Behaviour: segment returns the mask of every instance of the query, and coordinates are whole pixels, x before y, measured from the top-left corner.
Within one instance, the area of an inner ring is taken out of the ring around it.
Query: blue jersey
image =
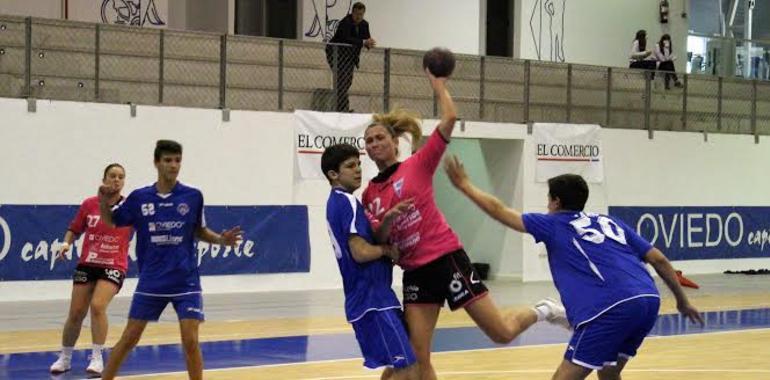
[[[380,311],[393,308],[400,308],[400,304],[391,287],[392,281],[392,264],[388,258],[382,258],[363,263],[357,263],[353,258],[348,242],[351,235],[358,235],[369,243],[374,244],[373,233],[362,204],[351,194],[338,189],[333,189],[328,199],[326,213],[330,237],[342,277],[345,296],[346,317],[350,323],[358,320],[369,311]]]
[[[576,327],[595,318],[616,305],[634,298],[647,296],[659,297],[659,293],[643,261],[644,256],[652,248],[651,244],[622,222],[608,216],[571,211],[551,214],[523,214],[523,220],[527,232],[533,235],[536,241],[545,243],[552,277],[567,311],[568,318],[572,326]]]
[[[113,223],[118,226],[133,226],[136,232],[137,240],[136,249],[139,278],[136,293],[148,295],[164,296],[194,293],[201,291],[196,252],[194,248],[195,232],[200,227],[205,227],[203,212],[203,197],[200,190],[177,183],[169,194],[159,194],[154,184],[150,186],[135,190],[121,203],[113,208]]]

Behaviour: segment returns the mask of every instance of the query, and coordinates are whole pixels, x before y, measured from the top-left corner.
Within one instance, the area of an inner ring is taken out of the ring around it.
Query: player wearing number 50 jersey
[[[660,295],[644,263],[650,263],[676,297],[678,310],[692,321],[703,323],[700,314],[689,302],[677,280],[675,272],[664,255],[621,221],[608,216],[583,212],[589,193],[587,183],[579,175],[567,174],[549,179],[548,214],[528,213],[522,214],[505,206],[500,200],[476,188],[470,181],[460,161],[455,156],[445,159],[445,168],[452,183],[456,187],[493,218],[518,231],[531,234],[537,242],[545,243],[552,276],[566,310],[568,320],[575,331],[562,361],[553,379],[583,379],[594,370],[598,370],[602,379],[620,378],[620,374],[628,359],[634,356],[638,348],[655,323],[660,304]]]

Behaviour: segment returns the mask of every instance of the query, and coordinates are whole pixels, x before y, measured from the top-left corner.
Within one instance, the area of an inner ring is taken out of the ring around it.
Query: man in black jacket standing
[[[335,75],[335,81],[337,100],[337,112],[350,112],[349,105],[348,92],[353,80],[353,72],[359,64],[359,58],[362,46],[370,49],[376,45],[376,41],[370,37],[369,23],[363,18],[367,7],[359,1],[352,5],[352,12],[339,21],[335,34],[326,48],[327,61]]]

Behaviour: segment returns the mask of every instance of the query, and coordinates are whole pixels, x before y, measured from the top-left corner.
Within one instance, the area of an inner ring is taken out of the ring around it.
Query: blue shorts
[[[157,321],[168,303],[172,303],[179,320],[186,319],[196,319],[202,321],[204,320],[203,305],[201,293],[194,293],[175,296],[153,296],[139,293],[135,293],[133,297],[129,313],[129,318],[138,320]]]
[[[400,309],[395,308],[381,311],[370,311],[352,323],[353,328],[364,359],[364,366],[373,369],[385,366],[396,368],[405,368],[415,363],[416,359],[410,344],[403,320],[403,315]]]
[[[595,319],[579,326],[574,332],[564,356],[565,360],[589,369],[599,370],[608,365],[616,366],[618,358],[623,358],[627,359],[636,355],[637,350],[656,322],[661,300],[657,297],[639,297],[621,303],[605,312]]]

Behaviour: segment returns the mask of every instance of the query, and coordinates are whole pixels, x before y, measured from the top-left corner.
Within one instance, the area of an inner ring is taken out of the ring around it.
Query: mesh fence
[[[757,122],[756,120],[757,128],[757,132],[762,135],[770,135],[770,82],[757,82],[757,101],[756,110]]]
[[[683,117],[683,104],[684,92],[682,88],[674,85],[674,78],[675,74],[658,71],[654,75],[650,74],[650,127],[655,130],[668,130],[666,131],[681,130],[684,128]],[[669,76],[669,88],[666,88],[665,84],[666,76]],[[677,77],[677,82],[682,78]]]
[[[415,51],[397,50],[393,49],[391,53],[390,78],[390,101],[391,109],[398,108],[403,108],[417,113],[424,118],[431,118],[438,113],[434,100],[433,92],[422,68],[422,60],[423,52]]]
[[[457,109],[458,117],[462,119],[479,120],[481,96],[481,59],[477,56],[455,54],[456,64],[451,79],[447,83],[447,87],[451,94]],[[426,86],[430,87],[429,81],[423,78],[422,82]]]
[[[568,121],[574,123],[599,124],[606,125],[607,111],[607,90],[608,70],[605,68],[590,66],[572,65],[570,104]]]
[[[158,30],[100,25],[99,36],[99,100],[118,103],[154,104],[161,103],[160,93],[161,45],[162,32]]]
[[[341,66],[341,62],[352,62],[350,57],[346,60],[342,57],[343,52],[337,51],[330,47],[328,57],[332,58],[330,65],[327,59],[327,49],[321,44],[305,43],[297,41],[286,41],[284,47],[284,73],[283,92],[285,109],[291,110],[300,109],[309,109],[319,111],[336,111],[338,107],[338,100],[335,94],[334,53],[337,52],[336,64]],[[340,91],[340,100],[346,94]],[[351,78],[349,72],[347,78]]]
[[[217,108],[220,104],[220,36],[216,35],[200,33],[166,31],[164,35],[163,78],[163,104],[209,108]]]
[[[568,71],[566,65],[546,62],[536,62],[532,61],[530,67],[529,120],[536,122],[566,122],[567,118],[567,85]]]
[[[349,93],[350,110],[361,113],[379,113],[385,111],[384,102],[385,76],[384,72],[385,50],[381,49],[372,49],[370,50],[362,49],[359,60],[359,66],[354,72],[352,84]]]
[[[524,118],[524,86],[525,70],[523,62],[509,59],[490,57],[486,57],[484,72],[484,87],[483,120],[502,122],[522,122]]]
[[[95,97],[96,61],[95,49],[96,43],[96,28],[94,24],[67,22],[55,20],[34,19],[32,24],[31,45],[31,52],[32,56],[30,76],[31,86],[29,95],[36,98],[66,100],[94,101]]]
[[[689,75],[687,78],[687,98],[686,129],[692,131],[719,132],[722,127],[720,123],[719,98],[719,88],[720,86],[718,78],[698,75]]]
[[[0,96],[147,104],[163,104],[212,108],[222,107],[256,110],[282,110],[305,109],[367,113],[404,107],[426,118],[438,116],[438,105],[422,68],[423,52],[391,49],[358,49],[348,46],[228,35],[224,41],[220,35],[4,16],[0,16]],[[456,54],[456,69],[448,85],[457,105],[459,117],[467,120],[596,123],[615,128],[681,130],[748,134],[755,133],[770,135],[770,83],[696,75],[688,77],[687,89],[665,89],[663,72],[651,78],[642,71],[485,57]],[[26,22],[31,24],[31,44],[27,47]],[[27,70],[27,52],[31,58]]]
[[[24,18],[0,16],[0,96],[15,97],[24,96],[25,86],[24,87],[25,69],[25,25]]]
[[[645,72],[640,70],[624,69],[613,69],[610,90],[611,101],[610,104],[610,115],[609,126],[615,128],[638,129],[645,129],[645,89],[646,87]]]
[[[279,110],[279,81],[280,69],[279,60],[280,46],[279,40],[248,37],[228,36],[227,44],[226,99],[226,106],[233,109],[266,110]]]
[[[735,79],[723,79],[722,104],[722,127],[721,132],[725,133],[740,134],[748,134],[752,133],[751,122],[752,100],[752,92],[751,82]]]

